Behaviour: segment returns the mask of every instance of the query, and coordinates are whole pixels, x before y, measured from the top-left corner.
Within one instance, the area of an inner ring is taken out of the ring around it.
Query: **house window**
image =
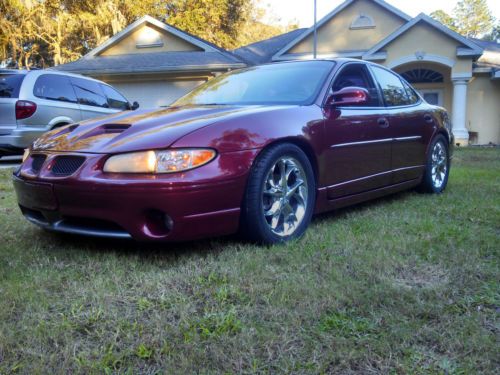
[[[405,72],[401,74],[404,79],[410,83],[414,84],[415,83],[442,83],[444,80],[442,74],[433,70],[427,69],[414,69]]]
[[[161,35],[157,31],[150,27],[144,27],[140,32],[138,37],[136,41],[136,48],[146,48],[163,47],[163,41]]]
[[[418,90],[426,102],[433,105],[443,106],[443,90],[441,89],[420,89],[422,90]]]
[[[365,14],[359,14],[352,22],[350,26],[350,29],[360,29],[375,28],[375,24],[373,18]]]

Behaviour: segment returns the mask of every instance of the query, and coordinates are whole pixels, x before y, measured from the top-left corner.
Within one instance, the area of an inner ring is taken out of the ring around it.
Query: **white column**
[[[469,134],[466,125],[467,90],[468,79],[459,78],[461,79],[453,79],[453,93],[452,116],[452,131],[455,138],[455,142],[464,145],[468,145]]]

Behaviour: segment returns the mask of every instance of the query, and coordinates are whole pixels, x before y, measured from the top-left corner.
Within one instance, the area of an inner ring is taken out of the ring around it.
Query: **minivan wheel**
[[[242,219],[242,229],[247,238],[256,242],[270,244],[284,242],[301,236],[307,228],[311,219],[314,207],[315,197],[315,182],[312,167],[307,157],[300,148],[292,144],[279,144],[265,150],[259,156],[250,173],[243,204]]]
[[[437,135],[431,143],[427,159],[425,173],[420,187],[423,192],[432,193],[441,193],[446,187],[448,181],[450,166],[448,143],[443,135]]]

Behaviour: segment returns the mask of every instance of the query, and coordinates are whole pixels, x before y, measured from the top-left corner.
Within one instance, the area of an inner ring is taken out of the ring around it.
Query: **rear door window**
[[[105,95],[106,95],[109,107],[115,109],[126,110],[130,109],[129,106],[128,100],[121,95],[121,94],[111,87],[107,85],[101,84],[101,86]]]
[[[380,68],[376,66],[372,66],[371,68],[380,86],[382,93],[386,106],[400,106],[414,104],[405,89],[401,80],[398,76],[387,70]]]
[[[24,74],[6,74],[0,73],[0,98],[18,98],[21,85],[23,80],[25,76]]]
[[[79,104],[105,108],[109,108],[108,102],[106,97],[103,92],[100,84],[94,81],[79,78],[71,77],[71,81],[73,85]]]
[[[33,91],[34,96],[44,99],[75,103],[76,103],[77,99],[69,78],[67,76],[52,74],[44,74],[37,78]]]

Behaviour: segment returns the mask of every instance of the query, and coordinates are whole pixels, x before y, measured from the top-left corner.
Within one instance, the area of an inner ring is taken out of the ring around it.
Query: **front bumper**
[[[34,140],[38,138],[46,132],[50,130],[50,127],[46,126],[38,127],[19,126],[9,130],[2,130],[0,133],[0,152],[5,152],[9,150],[21,150],[21,154],[23,149],[28,148]]]
[[[140,241],[180,241],[231,234],[238,230],[241,201],[246,184],[247,173],[244,169],[238,168],[238,173],[230,173],[226,170],[221,170],[220,166],[227,166],[227,157],[221,155],[212,163],[197,169],[181,174],[161,176],[132,176],[104,175],[97,167],[102,164],[103,155],[92,155],[77,174],[67,178],[49,177],[47,172],[42,169],[37,177],[30,175],[30,159],[28,159],[12,177],[20,208],[27,220],[45,229],[61,232],[115,238],[133,238]],[[241,165],[254,154],[251,150],[231,155]],[[50,156],[44,165],[51,165]]]

